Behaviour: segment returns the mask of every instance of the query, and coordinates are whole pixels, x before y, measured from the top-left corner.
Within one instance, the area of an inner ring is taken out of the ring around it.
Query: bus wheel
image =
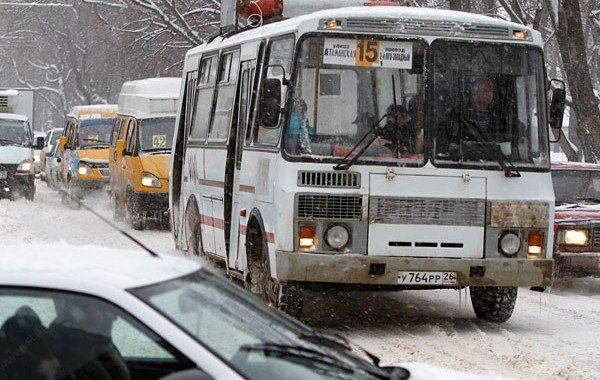
[[[300,317],[303,305],[303,288],[300,283],[292,282],[281,282],[271,276],[269,266],[268,254],[266,242],[262,234],[254,232],[247,235],[248,277],[245,282],[245,287],[253,293],[262,297],[266,302],[268,306],[276,307],[280,310],[296,318]]]
[[[515,306],[518,287],[470,287],[470,291],[471,301],[477,318],[490,322],[501,323],[506,322],[511,316]]]
[[[201,248],[200,229],[200,219],[198,207],[195,201],[191,200],[186,208],[185,215],[185,234],[186,242],[188,249],[188,253],[189,253],[195,256],[204,256],[203,251]]]

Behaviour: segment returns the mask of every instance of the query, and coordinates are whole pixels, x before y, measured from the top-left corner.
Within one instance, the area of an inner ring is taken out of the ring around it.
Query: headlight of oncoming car
[[[80,163],[78,167],[78,174],[83,175],[91,175],[92,173],[92,168],[86,164]]]
[[[18,165],[17,170],[18,172],[22,172],[22,173],[31,171],[32,163],[30,160],[25,160]]]
[[[143,186],[148,187],[152,187],[157,188],[161,187],[161,184],[158,178],[154,175],[153,174],[144,172],[143,174],[142,172],[142,177],[141,182]]]
[[[561,244],[568,245],[583,246],[587,245],[589,237],[589,232],[585,229],[563,229],[565,230],[560,230],[559,235],[559,243]]]

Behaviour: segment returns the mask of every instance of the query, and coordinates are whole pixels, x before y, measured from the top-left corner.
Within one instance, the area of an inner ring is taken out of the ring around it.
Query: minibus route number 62
[[[172,230],[178,248],[222,263],[229,274],[271,304],[295,316],[301,315],[305,288],[354,287],[384,289],[469,289],[476,317],[493,322],[506,322],[513,312],[518,287],[547,286],[552,281],[553,195],[550,173],[549,128],[560,128],[564,106],[564,82],[546,79],[541,35],[529,27],[483,16],[459,12],[401,7],[353,7],[316,12],[244,31],[224,34],[188,52],[185,59],[179,109],[173,145],[170,203]]]

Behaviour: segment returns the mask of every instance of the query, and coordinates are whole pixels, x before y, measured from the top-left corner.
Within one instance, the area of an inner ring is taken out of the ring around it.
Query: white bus
[[[173,234],[178,248],[222,262],[231,276],[244,281],[247,288],[291,315],[300,315],[304,288],[342,286],[410,289],[469,288],[477,317],[502,323],[511,316],[519,286],[547,286],[552,280],[553,192],[549,169],[549,127],[562,123],[563,88],[554,91],[552,105],[547,105],[547,85],[540,33],[524,26],[473,14],[407,7],[356,7],[316,12],[218,38],[187,52],[173,150],[170,204]],[[486,111],[481,105],[478,86],[487,88]]]

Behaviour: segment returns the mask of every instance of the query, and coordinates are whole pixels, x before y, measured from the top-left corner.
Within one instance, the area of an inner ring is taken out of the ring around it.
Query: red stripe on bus
[[[206,215],[201,214],[200,217],[201,223],[207,226],[210,226],[215,228],[224,229],[224,220],[217,218],[210,217]],[[273,233],[267,232],[266,237],[268,243],[275,243],[275,236]],[[247,230],[247,225],[240,225],[240,233],[246,236]]]

